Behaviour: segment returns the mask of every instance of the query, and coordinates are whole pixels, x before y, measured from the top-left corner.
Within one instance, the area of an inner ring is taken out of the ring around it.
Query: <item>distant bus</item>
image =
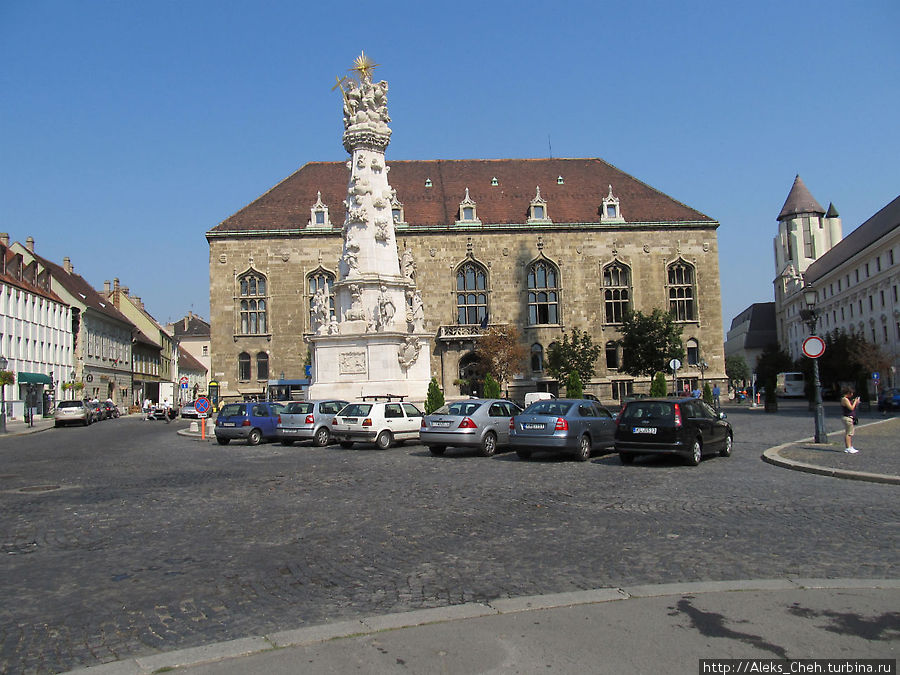
[[[776,392],[779,397],[805,397],[805,375],[801,372],[783,372],[776,375]]]

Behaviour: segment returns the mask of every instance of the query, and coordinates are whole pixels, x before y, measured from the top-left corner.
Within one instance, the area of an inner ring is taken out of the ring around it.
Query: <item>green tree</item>
[[[436,378],[432,377],[428,387],[427,396],[425,404],[425,413],[429,414],[442,407],[445,403],[444,395],[439,386]]]
[[[702,400],[712,407],[715,407],[712,392],[709,383],[705,381],[702,391]]]
[[[665,397],[667,393],[667,382],[665,372],[659,371],[655,375],[650,388],[650,397]]]
[[[583,389],[581,380],[577,370],[574,370],[569,373],[566,383],[567,397],[578,399],[583,398]]]
[[[562,340],[551,343],[548,348],[547,357],[547,371],[559,381],[568,381],[568,377],[571,372],[577,372],[582,383],[589,382],[595,373],[595,362],[604,349],[598,345],[594,345],[591,336],[585,332],[573,327],[571,339],[564,331]]]
[[[484,398],[501,398],[501,386],[493,376],[488,372],[485,376],[483,384],[483,394]]]
[[[639,311],[625,313],[621,331],[623,336],[619,341],[623,348],[623,360],[621,370],[633,376],[648,375],[667,369],[669,361],[674,358],[683,360],[685,353],[681,336],[683,328],[675,322],[673,315],[655,308],[650,315],[645,315]]]
[[[744,357],[740,354],[736,354],[731,356],[726,357],[725,364],[726,375],[731,382],[735,383],[739,382],[744,383],[750,380],[751,374],[750,369]]]
[[[778,372],[788,372],[793,370],[795,366],[789,354],[778,348],[775,343],[766,347],[757,360],[757,383],[764,391],[766,412],[777,410],[776,382]]]

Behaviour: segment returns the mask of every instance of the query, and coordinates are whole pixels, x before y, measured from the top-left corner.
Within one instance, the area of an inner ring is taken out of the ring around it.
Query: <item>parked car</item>
[[[387,449],[397,441],[418,439],[423,413],[414,404],[398,401],[363,401],[348,404],[333,418],[331,430],[333,437],[345,448],[351,448],[355,442],[373,442],[381,449]]]
[[[174,412],[169,408],[167,409],[165,405],[157,405],[151,406],[150,410],[147,415],[147,420],[165,420],[168,413],[170,419],[174,419]]]
[[[89,401],[85,403],[90,407],[92,413],[93,421],[100,421],[106,418],[106,412],[99,402],[93,402]]]
[[[214,431],[217,442],[221,445],[226,445],[233,439],[245,439],[248,445],[257,445],[263,440],[272,440],[276,438],[277,420],[283,409],[283,404],[271,402],[242,402],[225,404],[220,410],[217,417]]]
[[[613,446],[615,427],[615,420],[607,409],[588,399],[554,399],[535,402],[510,421],[510,442],[521,459],[529,459],[534,451],[566,452],[573,455],[578,461],[587,461],[593,451]]]
[[[277,436],[283,445],[290,445],[296,440],[313,440],[316,446],[323,447],[331,443],[331,425],[335,415],[349,403],[343,400],[318,400],[316,401],[300,401],[290,402],[286,404],[278,419],[276,431]]]
[[[111,401],[107,400],[109,401],[101,402],[101,406],[103,407],[104,413],[107,419],[112,418],[118,418],[120,414],[118,407]]]
[[[180,416],[184,419],[190,418],[193,419],[200,419],[200,415],[196,410],[194,402],[189,402],[182,406],[180,412]]]
[[[522,409],[508,400],[494,399],[469,399],[448,404],[422,418],[419,436],[422,443],[427,446],[433,455],[442,455],[448,446],[478,448],[481,455],[487,457],[494,455],[497,449],[509,445],[509,430],[511,418],[520,413]]]
[[[83,426],[89,426],[94,420],[94,415],[93,410],[88,403],[80,400],[64,400],[57,403],[54,418],[54,426],[59,427],[68,424],[80,424]]]
[[[877,408],[881,412],[889,410],[896,410],[900,409],[900,389],[896,388],[890,388],[882,391],[878,398]]]
[[[733,430],[724,412],[717,412],[702,400],[689,397],[671,399],[649,398],[628,402],[618,418],[615,436],[615,448],[623,464],[631,464],[636,456],[647,454],[674,454],[685,458],[689,464],[695,466],[699,464],[703,456],[716,453],[724,457],[731,456],[733,444]]]

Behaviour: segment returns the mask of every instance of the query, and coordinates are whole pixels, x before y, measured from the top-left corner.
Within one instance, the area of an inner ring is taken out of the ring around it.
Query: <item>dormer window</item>
[[[562,185],[564,184],[564,180],[562,176],[560,174],[557,179],[557,183],[558,185]]]
[[[460,202],[459,209],[459,219],[457,220],[457,224],[481,224],[477,217],[476,202],[470,198],[469,189],[467,186],[464,199]]]
[[[499,184],[497,177],[493,177],[491,180],[491,186],[498,186]]]
[[[331,227],[328,211],[328,208],[322,201],[320,190],[317,194],[317,201],[311,208],[311,216],[308,225],[311,228],[320,228]]]
[[[541,197],[539,185],[536,188],[536,194],[529,207],[529,216],[526,221],[529,223],[550,223],[547,208],[547,202]]]
[[[394,224],[402,224],[406,222],[405,220],[404,207],[403,203],[398,200],[396,190],[392,188],[391,195],[391,216]]]
[[[609,189],[608,196],[602,200],[601,213],[601,222],[625,222],[621,212],[619,199],[614,196],[612,186],[609,184]]]
[[[432,182],[430,178],[426,178],[425,183],[425,187],[428,188],[432,187]]]

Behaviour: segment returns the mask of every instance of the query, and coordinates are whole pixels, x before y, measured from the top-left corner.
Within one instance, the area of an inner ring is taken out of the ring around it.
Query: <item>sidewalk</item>
[[[860,452],[852,455],[844,452],[844,437],[842,431],[829,433],[827,445],[814,443],[812,437],[765,450],[762,459],[766,462],[795,470],[843,478],[883,483],[900,484],[900,418],[892,417],[873,421],[865,421],[857,427],[853,442]]]
[[[54,427],[54,418],[35,418],[32,426],[27,425],[23,419],[8,419],[6,424],[7,430],[6,436],[19,436],[47,430]]]
[[[373,617],[297,629],[100,665],[72,672],[87,675],[142,675],[170,671],[200,675],[327,673],[557,673],[582,675],[586,673],[698,673],[699,659],[744,659],[875,658],[895,660],[898,639],[896,609],[900,601],[900,580],[806,579],[785,578],[753,581],[707,582],[597,589],[563,594],[504,599]]]

